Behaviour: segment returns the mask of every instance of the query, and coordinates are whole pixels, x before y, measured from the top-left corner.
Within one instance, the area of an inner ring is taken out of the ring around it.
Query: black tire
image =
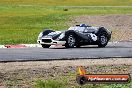
[[[101,47],[99,48],[104,47],[106,46],[108,42],[108,38],[106,33],[104,32],[102,33],[100,33],[98,37],[98,47]]]
[[[52,45],[41,44],[43,48],[48,48]]]
[[[76,80],[79,85],[83,85],[86,84],[87,80],[84,76],[77,76]]]
[[[69,33],[66,38],[66,42],[65,47],[68,48],[74,48],[75,45],[76,47],[76,42],[77,44],[76,39],[76,38],[74,33]]]

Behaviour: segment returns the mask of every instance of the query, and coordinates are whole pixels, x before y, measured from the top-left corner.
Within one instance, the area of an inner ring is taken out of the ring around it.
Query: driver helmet
[[[85,24],[80,24],[80,27],[87,27],[87,25]]]

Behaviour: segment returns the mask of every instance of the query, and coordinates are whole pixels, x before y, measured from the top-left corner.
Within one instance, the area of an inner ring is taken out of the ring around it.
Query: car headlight
[[[42,32],[38,35],[38,39],[39,39],[43,36],[43,32]]]

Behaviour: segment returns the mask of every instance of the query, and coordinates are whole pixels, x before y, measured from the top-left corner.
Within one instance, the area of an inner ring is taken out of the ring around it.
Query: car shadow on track
[[[122,46],[107,46],[105,47],[101,47],[104,48],[132,48],[132,45],[131,47],[129,46],[130,47]],[[79,47],[82,48],[101,48],[97,46],[86,46],[84,47]],[[78,49],[79,49],[79,48],[78,47]]]
[[[49,48],[52,49],[105,49],[118,48],[132,48],[132,46],[109,46],[103,47],[101,48],[95,45],[96,46],[91,45],[93,46],[89,45],[90,46],[86,45],[88,46],[82,46],[78,48],[74,47],[75,48],[63,48],[65,47],[61,48]]]

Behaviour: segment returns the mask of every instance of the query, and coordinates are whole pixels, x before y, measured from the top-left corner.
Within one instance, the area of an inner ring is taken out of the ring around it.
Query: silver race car
[[[76,25],[75,27],[71,27],[67,30],[63,31],[56,31],[47,29],[42,32],[39,34],[37,42],[42,45],[43,48],[48,48],[52,45],[62,45],[66,47],[67,48],[79,47],[83,45],[98,45],[98,47],[105,47],[110,39],[111,37],[111,31],[110,31],[107,29],[103,27],[95,27],[84,24],[79,24],[81,25]]]

